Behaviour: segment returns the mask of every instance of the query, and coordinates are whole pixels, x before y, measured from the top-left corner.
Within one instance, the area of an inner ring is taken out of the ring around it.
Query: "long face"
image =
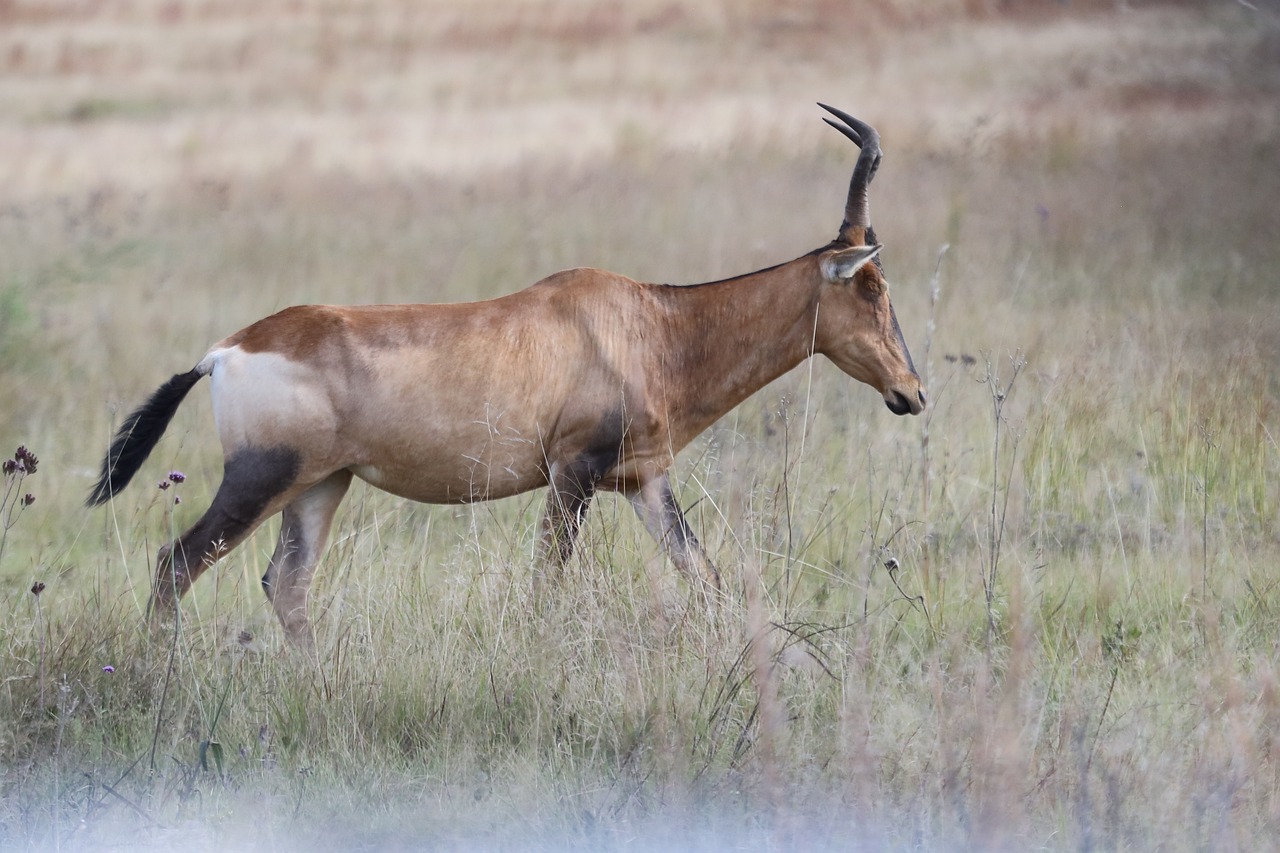
[[[882,271],[874,260],[880,249],[878,244],[829,249],[818,256],[818,265],[823,281],[818,310],[815,350],[831,359],[846,374],[876,389],[882,396],[887,407],[896,415],[919,414],[925,409],[926,395],[899,327]]]
[[[919,414],[926,406],[926,397],[902,335],[888,295],[888,287],[876,257],[880,250],[871,227],[868,191],[882,158],[878,133],[871,126],[838,109],[819,104],[839,120],[823,119],[861,149],[852,175],[839,240],[818,254],[818,266],[822,278],[814,349],[828,356],[846,373],[880,392],[888,408],[897,415]]]

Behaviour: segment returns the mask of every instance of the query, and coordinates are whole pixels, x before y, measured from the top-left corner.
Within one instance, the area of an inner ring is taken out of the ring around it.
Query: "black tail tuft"
[[[117,432],[102,466],[102,475],[85,503],[90,507],[99,505],[110,499],[127,485],[157,444],[182,401],[193,386],[201,379],[203,374],[194,369],[186,373],[175,375],[158,389],[149,400],[132,413]]]

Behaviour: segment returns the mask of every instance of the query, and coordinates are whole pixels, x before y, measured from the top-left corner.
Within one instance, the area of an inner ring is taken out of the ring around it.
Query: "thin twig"
[[[1025,365],[1025,360],[1019,354],[1011,357],[1012,374],[1006,383],[1002,384],[997,371],[993,369],[990,359],[987,360],[987,374],[982,381],[987,385],[991,395],[993,422],[993,440],[992,455],[993,465],[988,534],[988,565],[983,577],[984,594],[987,614],[987,639],[988,647],[995,631],[994,599],[1007,510],[1009,487],[1013,474],[1012,464],[1004,486],[1003,502],[1000,488],[1001,428],[1005,421],[1004,407],[1021,370]]]
[[[931,469],[929,458],[930,424],[937,402],[936,396],[921,423],[920,455],[921,459],[921,512],[925,527],[924,534],[925,549],[922,558],[922,565],[925,587],[929,587],[932,581],[931,542],[932,527],[930,513]],[[924,383],[927,389],[932,386],[932,345],[936,324],[937,305],[940,298],[940,280],[942,263],[951,244],[943,244],[939,250],[935,269],[930,286],[929,307],[924,350]]]
[[[1095,753],[1098,745],[1100,733],[1107,712],[1109,707],[1115,685],[1118,678],[1119,666],[1115,665],[1112,669],[1112,676],[1098,723],[1095,729],[1095,733],[1092,746],[1085,764],[1084,775],[1087,777]]]

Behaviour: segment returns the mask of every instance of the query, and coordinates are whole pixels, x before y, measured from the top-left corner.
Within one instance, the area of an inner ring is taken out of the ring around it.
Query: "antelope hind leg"
[[[352,472],[342,469],[307,489],[284,508],[278,541],[261,584],[290,642],[308,650],[314,646],[314,636],[308,615],[308,594],[315,569],[324,551],[334,516],[352,481]]]
[[[158,553],[155,577],[148,611],[154,618],[173,613],[180,598],[203,572],[241,543],[267,518],[291,500],[298,466],[298,454],[293,450],[248,448],[232,455],[226,460],[223,479],[211,504],[202,517],[171,545],[162,546]]]

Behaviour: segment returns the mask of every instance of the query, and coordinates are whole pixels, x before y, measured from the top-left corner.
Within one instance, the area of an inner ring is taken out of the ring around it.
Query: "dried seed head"
[[[35,497],[32,493],[28,493],[24,495],[22,503],[24,507],[31,506],[35,501]]]
[[[46,586],[43,582],[35,581],[30,589],[30,590],[33,595],[37,597],[45,590]]]
[[[36,472],[38,465],[38,458],[24,446],[19,446],[16,451],[13,458],[16,464],[17,469],[20,473],[33,474]]]

